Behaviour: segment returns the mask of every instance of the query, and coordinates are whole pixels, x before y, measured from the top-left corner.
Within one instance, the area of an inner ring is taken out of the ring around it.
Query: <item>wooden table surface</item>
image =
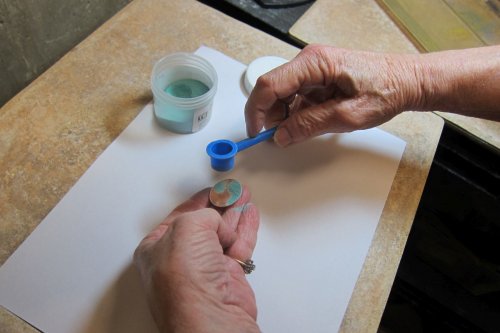
[[[418,53],[419,51],[379,5],[376,0],[338,0],[334,1],[326,0],[316,0],[312,7],[291,27],[290,33],[293,37],[307,44],[316,43],[333,45],[338,47],[381,52],[408,53]],[[476,138],[500,150],[500,122],[491,121],[448,113],[438,111],[437,114],[453,124],[471,134]]]
[[[291,59],[299,50],[237,21],[193,0],[175,1],[135,0],[73,49],[53,66],[0,109],[0,264],[4,262],[36,227],[102,152],[134,118],[152,98],[149,79],[153,64],[164,55],[179,51],[194,51],[202,44],[219,50],[245,64],[262,55],[276,55]],[[426,113],[404,113],[381,127],[407,141],[407,145],[367,258],[357,283],[342,325],[342,332],[376,331],[392,284],[442,130],[443,122],[438,116]],[[36,330],[0,307],[0,332],[36,332]]]

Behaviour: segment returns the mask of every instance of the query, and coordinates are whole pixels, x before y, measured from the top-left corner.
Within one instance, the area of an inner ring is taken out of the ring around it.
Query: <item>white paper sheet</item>
[[[136,272],[131,265],[132,253],[142,237],[166,216],[168,212],[195,192],[224,178],[235,178],[248,185],[261,212],[261,226],[254,258],[257,268],[248,278],[256,293],[259,313],[258,322],[264,332],[330,332],[338,330],[366,255],[405,146],[402,140],[377,129],[338,135],[328,135],[285,149],[280,149],[270,143],[263,143],[238,155],[235,169],[229,173],[220,174],[211,171],[205,149],[207,142],[224,137],[236,141],[245,137],[243,110],[245,98],[240,85],[245,66],[214,50],[203,47],[196,52],[213,63],[219,75],[219,89],[215,100],[213,117],[205,129],[193,135],[178,135],[161,130],[154,121],[151,104],[147,106],[116,140],[110,145],[67,194],[0,269],[0,304],[44,332],[78,333],[89,332],[156,332]]]

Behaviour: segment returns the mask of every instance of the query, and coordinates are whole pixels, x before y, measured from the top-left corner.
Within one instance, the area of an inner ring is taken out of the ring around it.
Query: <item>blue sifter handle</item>
[[[260,133],[256,136],[252,138],[248,138],[238,142],[236,144],[238,148],[238,152],[246,149],[254,145],[266,140],[270,139],[274,134],[277,128],[278,127],[274,127],[274,128],[269,129]]]

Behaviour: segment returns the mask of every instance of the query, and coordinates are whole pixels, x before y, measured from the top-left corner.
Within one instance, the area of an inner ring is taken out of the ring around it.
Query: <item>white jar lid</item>
[[[254,87],[258,78],[262,75],[283,64],[289,61],[281,57],[273,56],[263,56],[265,57],[260,57],[252,61],[248,66],[245,73],[244,81],[244,85],[246,90],[249,95]]]

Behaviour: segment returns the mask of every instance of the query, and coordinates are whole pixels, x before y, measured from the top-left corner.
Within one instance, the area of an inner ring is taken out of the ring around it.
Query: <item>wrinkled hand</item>
[[[373,127],[389,120],[400,112],[417,103],[419,92],[410,63],[404,56],[352,51],[319,45],[310,45],[305,48],[291,61],[260,77],[247,102],[245,109],[245,114],[248,136],[255,136],[264,126],[268,128],[279,125],[278,130],[274,137],[276,143],[281,146],[297,143],[318,135],[330,132],[346,132]]]
[[[209,189],[202,190],[173,210],[166,219],[142,240],[134,254],[134,261],[140,272],[154,319],[162,332],[259,332],[255,321],[257,312],[254,294],[246,279],[242,268],[233,258],[244,260],[251,258],[256,242],[256,237],[259,221],[258,209],[250,201],[250,193],[245,187],[241,198],[232,206],[227,209],[219,211],[211,208],[208,197]]]

